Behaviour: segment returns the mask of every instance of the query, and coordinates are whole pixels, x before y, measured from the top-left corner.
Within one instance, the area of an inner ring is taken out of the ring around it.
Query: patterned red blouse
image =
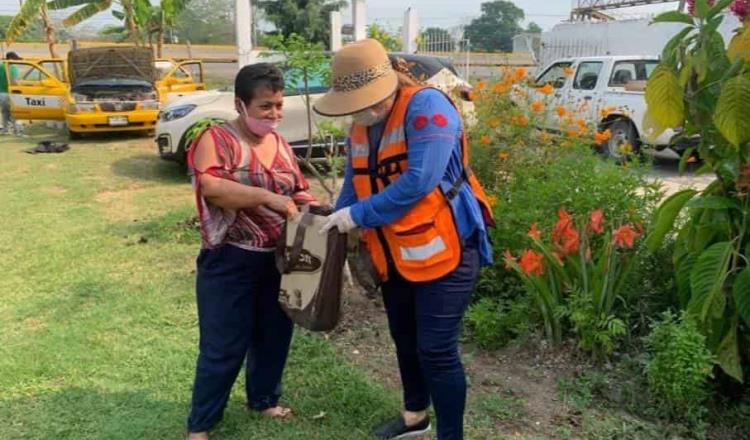
[[[309,185],[294,158],[294,153],[288,144],[280,135],[276,135],[278,149],[270,167],[264,166],[257,158],[252,149],[229,124],[210,127],[197,139],[190,149],[188,159],[201,224],[202,248],[215,248],[225,244],[231,244],[244,249],[258,251],[270,251],[274,249],[280,236],[285,219],[282,215],[264,206],[248,209],[233,210],[217,207],[203,197],[198,180],[200,173],[194,167],[194,148],[203,136],[209,135],[213,137],[219,163],[202,172],[218,178],[223,178],[251,186],[259,187],[275,193],[292,197],[296,204],[302,205],[314,202],[315,198],[308,193]]]

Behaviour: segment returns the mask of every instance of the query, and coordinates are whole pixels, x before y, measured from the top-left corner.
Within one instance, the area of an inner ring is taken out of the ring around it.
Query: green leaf
[[[654,215],[654,219],[651,226],[651,231],[645,241],[649,249],[654,253],[661,246],[666,235],[672,230],[675,221],[685,204],[697,194],[697,190],[688,189],[676,193],[666,199],[659,207]]]
[[[675,271],[675,278],[678,296],[681,308],[686,308],[689,303],[691,298],[690,285],[690,273],[695,264],[697,257],[691,254],[688,254],[677,263]]]
[[[707,209],[712,210],[733,209],[742,209],[736,200],[721,196],[711,195],[695,198],[689,202],[686,206],[692,209]]]
[[[652,20],[652,24],[655,23],[662,23],[666,22],[673,23],[684,23],[690,25],[694,25],[695,23],[693,17],[687,14],[677,11],[669,11],[658,15]]]
[[[733,291],[734,304],[739,314],[748,326],[750,326],[750,267],[746,267],[737,277],[734,282]]]
[[[111,5],[111,1],[107,0],[103,0],[105,1],[90,2],[63,20],[63,25],[67,27],[71,27],[76,25],[99,13],[100,12],[109,9]]]
[[[687,165],[689,160],[695,152],[696,147],[690,147],[686,150],[685,150],[681,156],[678,168],[678,172],[680,176],[685,175]]]
[[[678,77],[672,69],[664,64],[660,64],[655,70],[648,81],[645,93],[645,96],[649,112],[654,121],[661,126],[670,128],[682,125],[684,118],[684,93],[683,89],[680,85]]]
[[[738,76],[727,81],[722,88],[721,94],[717,104],[714,119],[715,125],[724,137],[733,145],[738,147],[750,140],[750,98],[750,79],[742,76]]]
[[[699,18],[704,19],[708,18],[709,10],[710,12],[710,7],[707,0],[696,0],[695,5],[695,15]]]
[[[681,46],[686,44],[685,39],[694,29],[693,27],[686,27],[669,40],[669,41],[665,46],[662,52],[662,62],[676,69],[679,58],[679,50]]]
[[[728,275],[728,270],[731,259],[733,248],[730,242],[720,242],[714,244],[700,254],[697,261],[690,274],[691,299],[687,310],[702,322],[706,322],[710,312],[719,295],[724,295],[723,289]]]
[[[690,79],[693,73],[693,57],[688,55],[684,62],[679,74],[679,80],[680,86],[684,88],[687,86]]]
[[[737,336],[737,324],[735,320],[724,338],[717,349],[717,359],[718,363],[724,372],[741,383],[743,382],[743,373],[740,361],[739,350]]]
[[[712,18],[718,15],[732,3],[736,0],[720,0],[713,5],[709,11],[707,17]]]
[[[48,9],[53,10],[60,10],[70,8],[75,6],[79,6],[87,4],[91,2],[91,0],[55,0],[47,3]]]
[[[662,126],[656,122],[648,110],[644,113],[642,121],[643,131],[640,136],[647,142],[653,142],[667,130],[667,127]]]
[[[741,31],[732,38],[727,50],[727,54],[730,59],[734,61],[742,59],[750,62],[750,25],[745,24]]]

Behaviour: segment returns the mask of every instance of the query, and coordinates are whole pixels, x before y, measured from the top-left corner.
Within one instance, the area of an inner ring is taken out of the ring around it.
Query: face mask
[[[265,119],[256,118],[248,115],[246,107],[244,103],[241,103],[243,120],[248,130],[259,137],[263,137],[277,130],[279,124],[279,120]]]
[[[368,126],[376,125],[386,119],[388,115],[386,112],[377,113],[370,108],[369,108],[352,115],[353,121],[357,124]]]

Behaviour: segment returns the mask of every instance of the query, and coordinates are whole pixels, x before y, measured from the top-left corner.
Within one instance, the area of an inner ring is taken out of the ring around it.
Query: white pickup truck
[[[651,138],[645,127],[643,122],[647,107],[644,93],[646,81],[659,63],[659,57],[639,56],[602,56],[563,59],[556,61],[542,70],[535,80],[535,88],[531,93],[537,94],[538,99],[546,100],[548,108],[564,107],[569,112],[602,130],[610,129],[612,135],[610,140],[602,146],[603,153],[616,160],[623,160],[622,145],[629,144],[635,151],[647,144],[658,150],[670,148],[678,155],[688,148],[689,142],[683,141],[675,145],[670,142],[676,131],[668,130],[655,138]],[[544,123],[546,129],[557,131],[565,131],[564,120],[553,112]],[[537,89],[549,84],[555,89],[552,94],[544,96]]]

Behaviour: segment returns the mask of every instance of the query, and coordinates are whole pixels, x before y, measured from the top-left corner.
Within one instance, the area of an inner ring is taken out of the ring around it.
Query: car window
[[[647,81],[658,64],[658,61],[646,60],[635,60],[633,61],[622,61],[615,63],[612,75],[609,82],[609,87],[623,87],[630,81]]]
[[[569,69],[572,63],[568,62],[562,62],[551,65],[541,76],[538,77],[536,84],[537,87],[542,87],[549,84],[558,89],[563,87],[567,78],[566,69]]]
[[[65,77],[63,63],[58,61],[44,61],[39,63],[42,68],[49,72],[59,80],[66,83],[67,79]]]
[[[27,64],[13,64],[12,66],[16,68],[18,73],[13,77],[16,79],[27,82],[39,82],[50,77],[37,67]]]
[[[178,70],[187,78],[191,78],[195,82],[202,82],[203,80],[202,72],[200,63],[197,62],[184,64]]]
[[[162,79],[168,75],[171,71],[174,68],[175,64],[169,61],[155,61],[155,67],[158,73],[158,79]]]
[[[573,88],[581,90],[592,90],[596,88],[603,65],[603,62],[583,62],[579,64],[574,81]]]

